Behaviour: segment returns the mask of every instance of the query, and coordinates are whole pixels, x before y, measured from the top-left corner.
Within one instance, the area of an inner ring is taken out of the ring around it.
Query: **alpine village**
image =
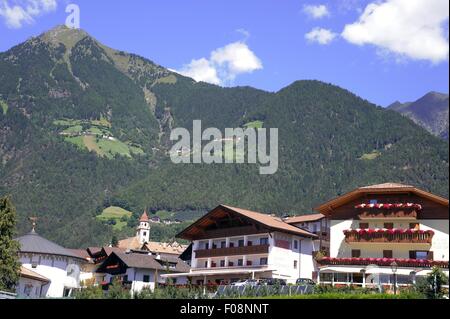
[[[437,136],[392,108],[381,108],[339,87],[317,81],[298,81],[276,93],[262,91],[247,87],[225,88],[193,80],[136,55],[114,50],[100,43],[82,30],[72,30],[60,26],[0,54],[0,299],[83,298],[200,298],[284,296],[288,298],[328,297],[337,294],[391,298],[448,298],[449,249],[448,150],[448,123],[446,136]],[[206,127],[278,127],[280,131],[280,170],[271,177],[260,175],[252,165],[175,165],[168,160],[170,128],[188,126],[196,119],[201,119]]]

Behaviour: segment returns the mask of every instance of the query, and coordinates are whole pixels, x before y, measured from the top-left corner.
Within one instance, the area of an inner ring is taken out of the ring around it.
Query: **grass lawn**
[[[117,154],[131,158],[130,150],[128,146],[124,143],[120,141],[116,140],[115,141],[106,139],[100,139],[98,143],[99,148],[102,150],[107,157],[111,158],[116,154]]]
[[[64,130],[63,133],[67,133],[71,134],[76,133],[81,133],[82,131],[82,126],[80,125],[74,125],[76,126],[72,126]]]
[[[359,158],[362,160],[373,160],[380,156],[382,154],[379,151],[375,150],[373,152],[364,154]]]
[[[105,154],[105,153],[99,146],[96,141],[96,137],[94,136],[84,136],[83,139],[84,144],[89,151],[93,151],[97,153],[100,156],[104,156]]]
[[[264,123],[265,122],[261,121],[258,120],[256,121],[251,122],[244,124],[245,129],[246,128],[256,128],[254,129],[262,128]]]
[[[121,217],[125,216],[129,219],[132,215],[132,213],[124,209],[119,207],[112,206],[103,210],[102,214],[96,216],[97,219],[103,221],[107,221],[113,219],[116,221],[116,224],[112,227],[116,230],[121,230],[128,223],[125,221],[121,221]]]
[[[154,215],[156,215],[162,219],[164,220],[165,219],[169,219],[173,218],[174,214],[173,212],[163,211],[159,211]]]
[[[54,125],[59,126],[73,126],[82,124],[82,122],[81,120],[65,119],[61,119],[59,120],[55,120],[53,123]]]
[[[3,115],[6,115],[8,110],[8,105],[2,100],[0,100],[0,108],[2,109]]]
[[[86,149],[86,146],[83,139],[83,136],[78,136],[76,137],[66,137],[65,140],[66,141],[76,145],[77,146],[81,149]]]

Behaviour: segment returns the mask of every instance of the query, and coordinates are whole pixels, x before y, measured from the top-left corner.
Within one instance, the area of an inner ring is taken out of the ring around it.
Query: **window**
[[[296,249],[297,251],[298,247],[298,241],[296,240],[294,240],[294,249]]]
[[[369,223],[359,223],[359,228],[362,229],[368,229],[369,227]]]
[[[247,244],[247,246],[252,246],[252,241],[248,241]]]
[[[266,236],[265,238],[260,238],[260,245],[269,245],[269,240]]]
[[[221,260],[220,263],[220,267],[225,267],[225,260]]]
[[[297,269],[298,263],[298,262],[296,259],[294,262],[294,269]]]
[[[387,229],[393,229],[394,228],[394,224],[392,223],[384,223],[384,228]]]
[[[205,243],[205,248],[206,250],[209,249],[209,243]]]
[[[207,268],[208,267],[208,263],[206,260],[204,263],[204,268]]]
[[[362,251],[358,250],[355,249],[351,251],[352,258],[360,258],[361,254],[361,252]]]
[[[150,282],[150,276],[148,275],[144,275],[143,278],[143,282],[148,283]]]
[[[212,249],[216,249],[217,247],[217,246],[214,242],[212,245]]]
[[[228,263],[229,267],[233,267],[234,266],[234,262],[229,261],[231,262]]]
[[[431,251],[410,251],[410,258],[413,259],[424,259],[433,260],[434,256],[433,252]]]
[[[268,263],[268,259],[267,257],[263,257],[261,258],[260,259],[260,265],[267,265]]]
[[[383,250],[383,258],[393,258],[393,251],[391,250]]]
[[[252,261],[251,260],[247,260],[247,266],[252,266]]]
[[[230,242],[229,245],[229,247],[234,247],[234,243],[232,242]]]
[[[238,259],[238,266],[243,266],[243,259]]]
[[[238,243],[238,247],[243,247],[244,245],[244,240],[239,240]]]
[[[226,241],[222,241],[221,244],[221,248],[226,248]]]

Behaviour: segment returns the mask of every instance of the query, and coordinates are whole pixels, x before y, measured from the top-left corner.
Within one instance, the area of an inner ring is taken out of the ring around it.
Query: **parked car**
[[[282,279],[274,278],[267,278],[269,279],[264,279],[260,281],[260,284],[265,285],[278,285],[283,286],[287,285],[287,284],[286,280]]]
[[[258,280],[252,279],[248,279],[246,280],[241,280],[236,282],[231,285],[235,286],[257,286],[259,284]]]
[[[296,280],[296,284],[299,285],[307,285],[314,286],[316,284],[313,280],[306,278],[299,278]]]

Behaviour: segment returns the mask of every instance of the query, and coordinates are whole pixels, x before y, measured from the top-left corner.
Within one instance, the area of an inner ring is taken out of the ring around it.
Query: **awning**
[[[275,270],[271,269],[250,269],[246,268],[248,269],[231,269],[211,270],[197,271],[193,271],[186,273],[161,274],[160,276],[163,278],[190,277],[208,276],[225,275],[249,274],[257,273],[272,272]]]
[[[320,273],[334,272],[341,273],[360,273],[364,270],[366,274],[386,274],[390,275],[393,274],[391,267],[364,267],[359,265],[354,267],[344,266],[340,267],[338,266],[327,266],[319,269]],[[399,266],[395,274],[400,275],[411,275],[413,272],[417,275],[425,275],[431,271],[430,269],[424,269],[404,268],[400,268]]]

